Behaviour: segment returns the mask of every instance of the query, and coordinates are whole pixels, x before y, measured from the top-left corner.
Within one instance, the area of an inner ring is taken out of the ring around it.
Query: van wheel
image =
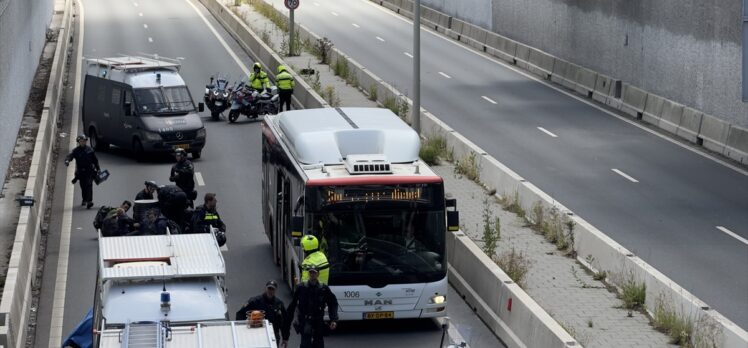
[[[140,162],[144,161],[145,157],[145,152],[143,148],[142,144],[140,140],[136,138],[136,139],[133,140],[132,150],[135,157],[138,162]]]
[[[200,151],[195,151],[191,153],[193,159],[197,159],[201,158],[201,154],[202,150],[198,150]]]
[[[95,150],[100,151],[104,151],[108,149],[109,148],[109,144],[105,142],[100,140],[97,133],[95,128],[94,127],[90,127],[88,136],[90,140],[92,146]]]

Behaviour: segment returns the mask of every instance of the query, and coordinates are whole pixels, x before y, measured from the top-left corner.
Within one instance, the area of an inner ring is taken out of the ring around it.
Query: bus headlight
[[[446,302],[446,296],[444,295],[438,295],[436,296],[432,296],[429,301],[430,304],[442,304],[442,303]]]

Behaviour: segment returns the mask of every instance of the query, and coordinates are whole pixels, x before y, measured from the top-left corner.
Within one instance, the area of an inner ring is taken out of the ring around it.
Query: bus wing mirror
[[[303,234],[303,224],[304,220],[302,216],[294,216],[292,217],[291,226],[292,228],[291,233],[292,237],[297,238],[301,238]]]
[[[448,231],[450,231],[455,232],[459,230],[459,212],[455,210],[453,211],[448,211],[447,214],[447,223]]]
[[[446,207],[454,207],[456,210],[456,199],[452,198],[450,199],[446,199]]]
[[[205,110],[205,106],[204,103],[200,102],[198,105],[198,110],[199,112],[203,112]]]

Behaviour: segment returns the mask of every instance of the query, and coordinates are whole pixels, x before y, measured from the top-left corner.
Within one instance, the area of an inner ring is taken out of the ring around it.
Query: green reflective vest
[[[284,70],[285,71],[283,71],[276,75],[276,82],[278,89],[283,90],[290,90],[294,88],[295,84],[294,78],[291,74]]]
[[[261,70],[260,72],[256,74],[253,71],[249,76],[249,80],[252,88],[256,90],[260,90],[266,87],[269,87],[269,80],[267,76],[266,72]]]
[[[326,255],[321,251],[316,251],[306,257],[302,263],[302,282],[308,281],[309,275],[307,269],[308,266],[313,265],[319,270],[319,282],[323,284],[328,284],[329,276],[329,264]]]

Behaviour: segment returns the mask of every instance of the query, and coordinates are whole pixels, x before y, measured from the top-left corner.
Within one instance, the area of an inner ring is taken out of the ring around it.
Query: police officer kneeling
[[[338,313],[338,303],[336,297],[327,285],[319,282],[319,270],[314,266],[309,266],[307,269],[309,276],[309,280],[301,283],[296,286],[291,303],[290,302],[287,312],[291,317],[297,312],[296,319],[293,324],[295,329],[301,336],[301,341],[300,348],[324,348],[324,342],[323,337],[328,329],[333,331],[337,327]],[[282,334],[283,338],[282,347],[285,348],[287,340],[290,335],[290,320],[284,326]],[[327,309],[330,321],[328,325],[324,322],[325,308]]]

